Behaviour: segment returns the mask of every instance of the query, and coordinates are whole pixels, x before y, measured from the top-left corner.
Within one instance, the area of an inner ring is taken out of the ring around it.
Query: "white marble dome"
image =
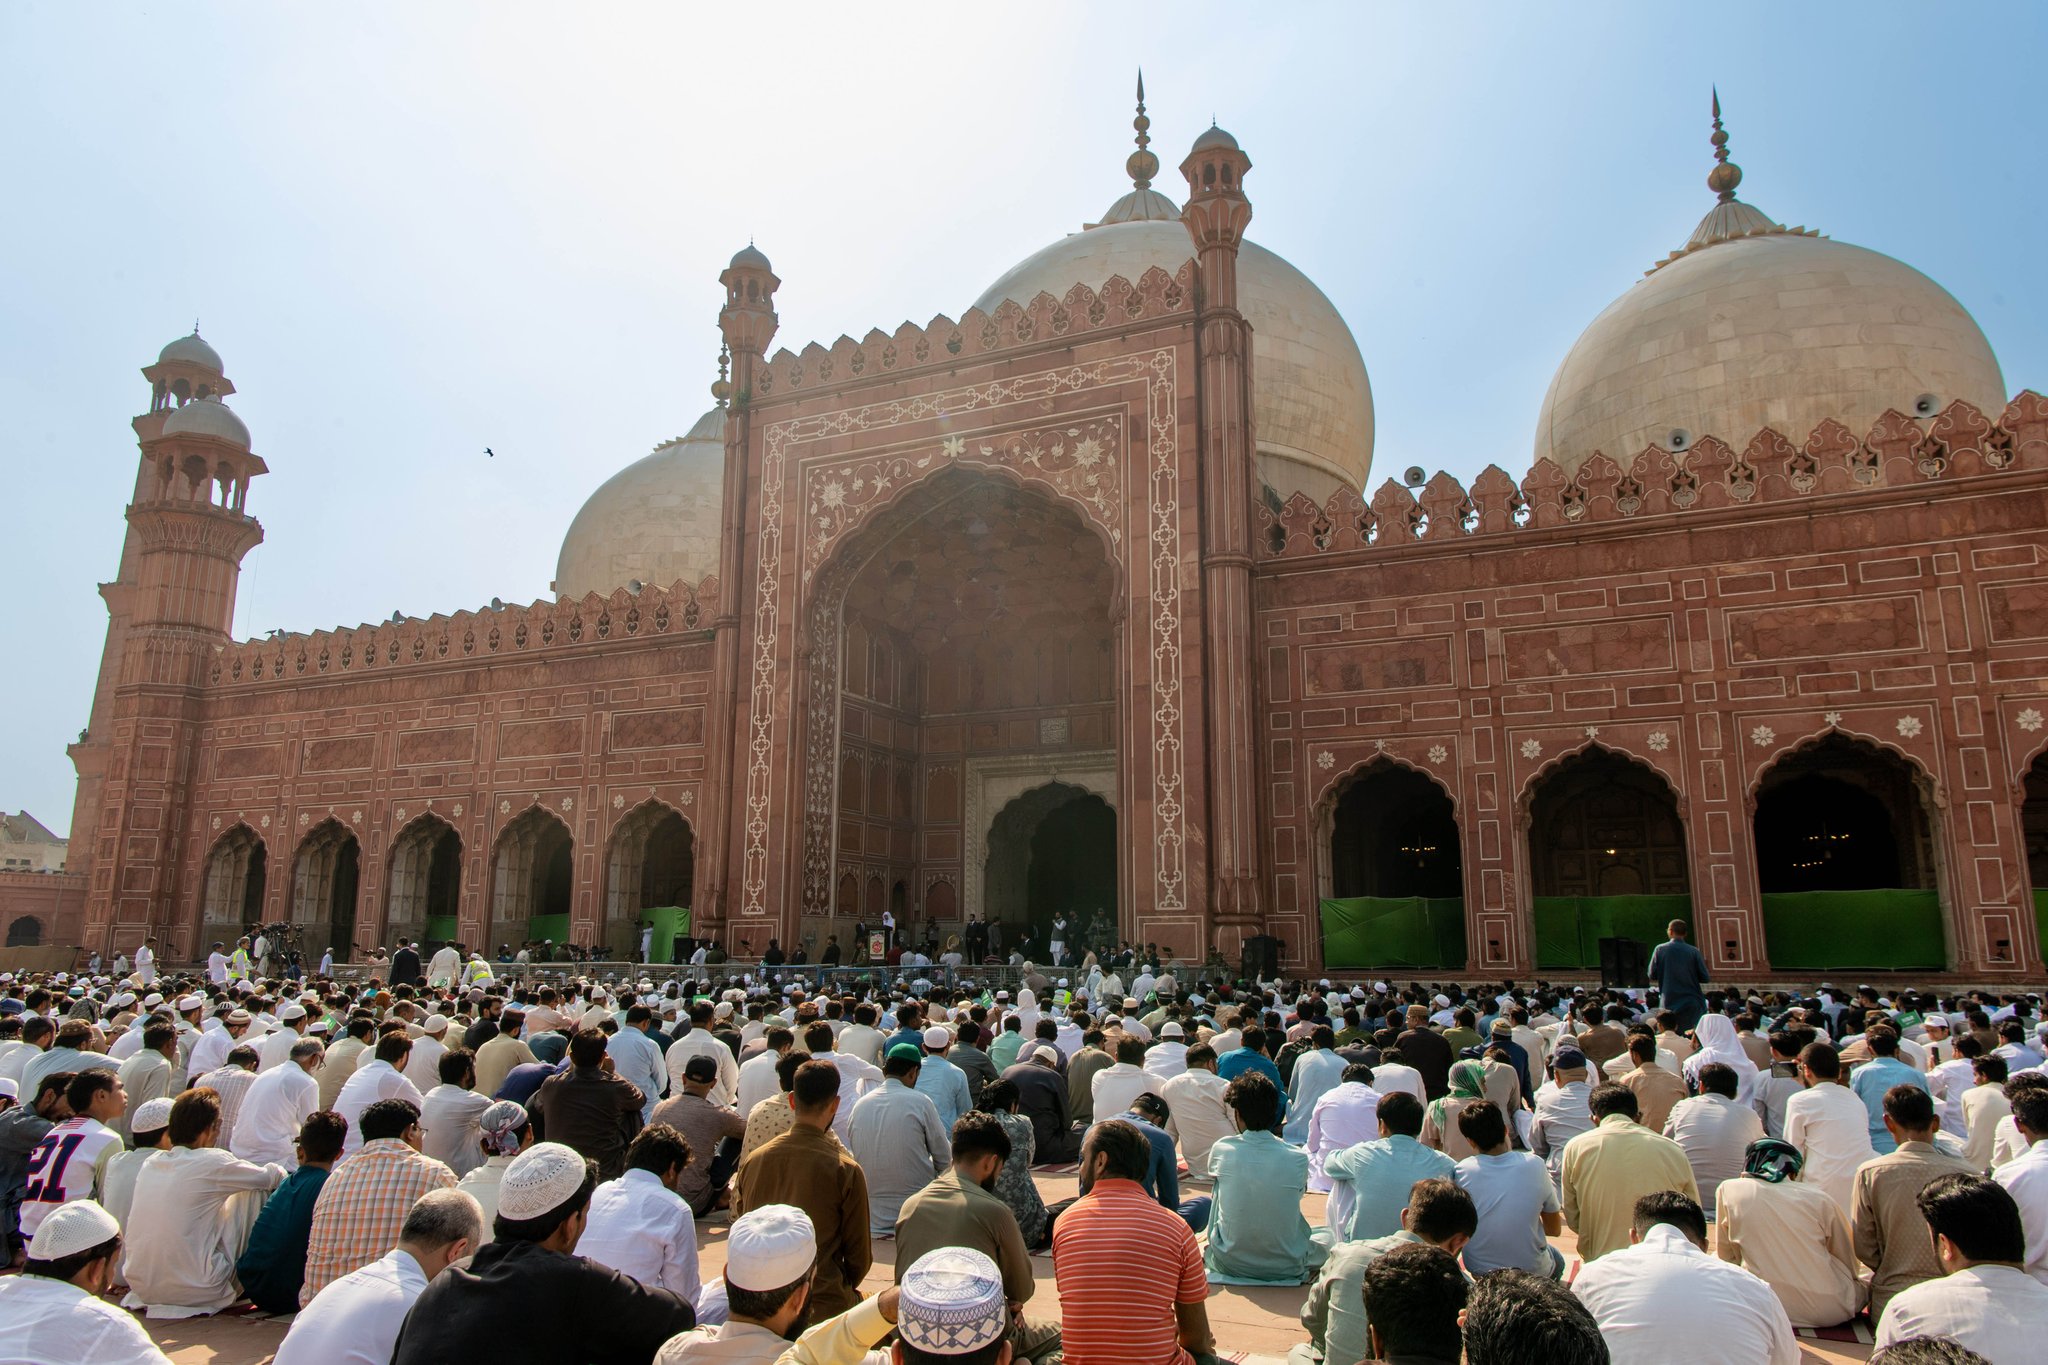
[[[571,523],[560,551],[554,589],[559,596],[581,597],[593,592],[607,594],[634,581],[664,589],[680,581],[693,585],[718,571],[726,410],[716,407],[699,419],[686,436],[668,442],[611,477],[591,495]]]
[[[1253,329],[1255,435],[1260,477],[1283,498],[1300,490],[1322,502],[1340,484],[1364,491],[1370,476],[1374,433],[1372,397],[1365,362],[1346,322],[1322,291],[1287,260],[1247,240],[1239,254],[1239,305]],[[1134,283],[1154,265],[1172,273],[1195,254],[1192,242],[1171,198],[1144,187],[1119,199],[1096,225],[1058,240],[1006,271],[976,301],[975,307],[990,312],[1006,298],[1026,305],[1041,291],[1060,299],[1077,283],[1098,289],[1115,275]]]
[[[251,437],[246,425],[217,397],[207,397],[188,402],[170,412],[163,425],[161,435],[168,436],[182,434],[219,438],[245,450],[250,449]]]
[[[1674,433],[1715,436],[1739,450],[1765,425],[1799,445],[1820,421],[1833,417],[1860,436],[1889,408],[1914,416],[1961,398],[1994,415],[2007,401],[1999,365],[1982,331],[1958,302],[1928,276],[1886,255],[1777,224],[1745,203],[1718,203],[1685,246],[1655,267],[1588,325],[1559,366],[1542,406],[1533,451],[1571,472],[1599,449],[1623,467],[1652,443],[1675,448]]]
[[[203,367],[216,374],[224,374],[223,362],[214,348],[195,332],[190,335],[173,341],[162,348],[158,358],[159,363],[174,362],[184,362]]]

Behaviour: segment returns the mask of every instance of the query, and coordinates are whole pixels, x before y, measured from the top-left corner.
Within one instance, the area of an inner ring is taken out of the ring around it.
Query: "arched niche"
[[[494,845],[490,942],[515,947],[535,936],[565,941],[568,931],[564,925],[573,903],[573,837],[568,826],[551,811],[536,804],[505,825]],[[533,933],[534,921],[545,919],[551,922],[543,927],[551,932]]]
[[[427,938],[429,926],[449,930],[459,914],[462,877],[463,841],[455,828],[437,814],[423,813],[408,823],[394,840],[388,866],[385,936],[393,943],[400,936],[416,940]],[[340,943],[336,944],[337,959],[342,956]]]
[[[298,928],[300,949],[308,965],[316,964],[324,951],[333,946],[337,959],[345,960],[355,937],[361,848],[354,832],[339,820],[330,818],[317,823],[303,838],[294,857],[289,920]]]
[[[637,960],[642,912],[657,907],[690,907],[692,899],[695,857],[694,830],[679,811],[658,800],[648,800],[633,810],[615,827],[608,850],[605,916],[599,942],[626,961]]]
[[[247,825],[239,823],[218,837],[208,855],[203,876],[200,944],[201,956],[218,940],[230,948],[247,927],[261,923],[267,876],[267,848],[263,838]]]

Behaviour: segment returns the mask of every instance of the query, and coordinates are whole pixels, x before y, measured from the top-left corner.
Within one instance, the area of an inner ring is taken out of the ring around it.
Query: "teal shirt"
[[[1205,1266],[1212,1281],[1224,1283],[1302,1285],[1313,1276],[1324,1260],[1328,1248],[1314,1239],[1300,1208],[1308,1176],[1308,1154],[1268,1132],[1245,1132],[1217,1140],[1210,1152],[1210,1172],[1214,1182],[1213,1202],[1206,1230]]]
[[[988,1050],[988,1054],[998,1074],[1003,1070],[1014,1064],[1017,1056],[1025,1041],[1021,1032],[1004,1031],[992,1044]]]
[[[1447,1156],[1404,1134],[1355,1145],[1326,1158],[1324,1170],[1334,1185],[1329,1204],[1329,1228],[1338,1242],[1380,1238],[1401,1231],[1400,1212],[1406,1207],[1413,1184],[1428,1178],[1455,1179],[1456,1163]]]
[[[1896,1143],[1883,1122],[1883,1097],[1888,1090],[1899,1085],[1912,1085],[1926,1092],[1929,1088],[1926,1076],[1913,1066],[1894,1058],[1875,1058],[1856,1067],[1850,1078],[1850,1088],[1863,1102],[1869,1115],[1868,1126],[1871,1143],[1878,1154],[1885,1155],[1896,1151]]]
[[[303,1165],[292,1172],[265,1200],[235,1270],[246,1295],[261,1309],[272,1314],[295,1314],[299,1308],[299,1293],[303,1285],[312,1218],[317,1198],[330,1172]]]

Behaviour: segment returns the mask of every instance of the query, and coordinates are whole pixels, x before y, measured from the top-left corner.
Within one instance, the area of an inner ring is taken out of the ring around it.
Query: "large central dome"
[[[1247,240],[1239,254],[1239,305],[1253,330],[1254,430],[1261,479],[1282,498],[1301,490],[1321,502],[1340,484],[1364,491],[1371,471],[1374,434],[1372,395],[1364,361],[1352,333],[1333,304],[1311,280],[1280,256]],[[1134,283],[1151,267],[1173,272],[1196,254],[1175,202],[1149,185],[1157,160],[1146,150],[1141,103],[1140,151],[1130,161],[1137,187],[1113,203],[1101,221],[1050,244],[1005,272],[976,301],[975,307],[989,313],[1006,298],[1027,305],[1039,292],[1062,298],[1076,283],[1098,289],[1115,275]]]

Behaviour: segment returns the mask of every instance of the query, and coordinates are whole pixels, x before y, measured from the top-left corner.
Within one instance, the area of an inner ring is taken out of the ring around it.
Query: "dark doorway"
[[[453,827],[436,815],[426,814],[409,823],[394,844],[390,862],[386,934],[395,941],[396,937],[445,939],[454,937],[461,887],[462,839]],[[343,956],[343,948],[354,941],[336,938],[337,959]]]
[[[39,920],[32,916],[21,916],[13,920],[8,927],[5,943],[7,947],[39,946],[41,939],[41,925]]]
[[[1452,803],[1440,786],[1417,771],[1382,761],[1362,772],[1342,791],[1335,808],[1332,832],[1331,896],[1335,898],[1451,898],[1463,895],[1460,843]]]
[[[1684,832],[1671,789],[1662,777],[1639,763],[1597,747],[1570,758],[1542,779],[1531,800],[1530,844],[1534,894],[1538,897],[1599,897],[1689,894]]]
[[[1930,827],[1912,770],[1903,760],[1877,747],[1835,735],[1787,756],[1768,771],[1759,786],[1754,826],[1760,890],[1764,893],[1932,888]]]
[[[658,907],[691,907],[694,871],[694,833],[679,812],[657,801],[649,801],[622,821],[614,834],[610,858],[604,942],[607,949],[625,954],[622,960],[637,960],[640,926],[646,911]]]

